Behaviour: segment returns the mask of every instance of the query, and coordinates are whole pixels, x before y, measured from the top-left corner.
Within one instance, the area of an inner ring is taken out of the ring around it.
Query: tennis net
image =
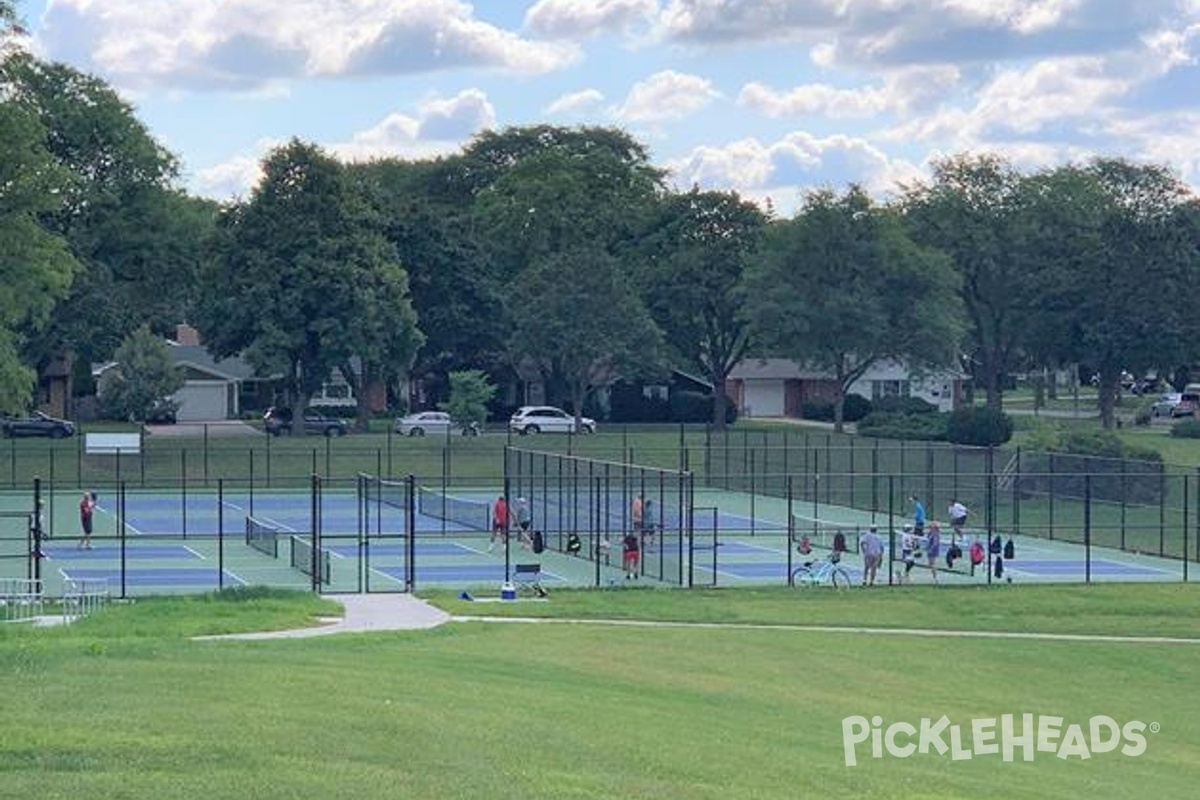
[[[797,544],[806,538],[811,547],[833,551],[835,544],[840,545],[839,549],[845,552],[857,553],[859,549],[859,538],[863,529],[862,525],[851,523],[841,523],[800,515],[792,514],[792,533]]]
[[[261,552],[274,558],[278,558],[278,538],[291,532],[284,528],[255,518],[248,515],[245,519],[245,533],[247,545]]]
[[[321,547],[314,566],[314,559],[313,546],[311,540],[305,537],[293,534],[289,537],[290,543],[290,562],[292,567],[311,577],[315,566],[321,583],[326,584],[331,583],[330,552],[326,549]]]
[[[427,516],[455,523],[470,529],[485,531],[490,530],[491,508],[489,503],[451,496],[439,491],[423,487],[417,487],[418,512]]]
[[[371,480],[366,483],[366,493],[369,500],[403,510],[407,510],[407,488],[405,482],[381,480]]]

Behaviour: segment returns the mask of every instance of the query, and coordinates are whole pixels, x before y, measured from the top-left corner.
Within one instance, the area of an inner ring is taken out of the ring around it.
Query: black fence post
[[[893,562],[896,550],[895,525],[895,517],[894,500],[895,496],[894,485],[894,475],[888,475],[887,481],[888,489],[888,534],[889,542],[888,565],[888,585],[893,586]]]
[[[217,544],[218,566],[218,589],[224,589],[224,583],[224,478],[218,478],[217,485]]]
[[[42,481],[40,477],[35,477],[33,481],[33,516],[31,521],[30,532],[32,539],[30,550],[31,563],[27,568],[26,573],[34,580],[41,581],[41,562],[43,557],[42,544],[44,533],[42,526],[43,512],[42,487]]]
[[[209,485],[209,427],[206,422],[203,426],[203,467],[204,485],[207,489]]]
[[[310,533],[312,545],[310,557],[310,564],[311,590],[315,593],[319,593],[321,580],[319,531],[320,521],[320,478],[314,471],[310,479]],[[316,453],[314,448],[314,461]]]
[[[118,482],[117,520],[119,543],[120,565],[120,596],[123,600],[127,595],[127,554],[126,547],[127,543],[126,528],[126,488],[124,482]]]
[[[1183,492],[1183,578],[1184,583],[1188,582],[1189,560],[1189,516],[1190,510],[1189,487],[1189,482],[1187,476],[1182,476]]]
[[[1091,584],[1091,527],[1092,507],[1091,474],[1085,472],[1084,479],[1084,503],[1084,527],[1085,549],[1085,583]]]
[[[793,562],[792,550],[796,541],[793,508],[793,475],[785,475],[787,513],[788,517],[786,530],[787,540],[785,548],[787,554],[786,561],[786,574],[785,581],[788,586],[792,586]]]
[[[406,552],[406,583],[409,593],[416,591],[416,550],[415,546],[416,528],[416,477],[410,473],[405,479],[407,512],[405,516]]]

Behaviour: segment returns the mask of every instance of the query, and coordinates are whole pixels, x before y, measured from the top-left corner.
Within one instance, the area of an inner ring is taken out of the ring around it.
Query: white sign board
[[[141,452],[141,433],[86,433],[85,438],[85,453],[90,454],[136,454]]]

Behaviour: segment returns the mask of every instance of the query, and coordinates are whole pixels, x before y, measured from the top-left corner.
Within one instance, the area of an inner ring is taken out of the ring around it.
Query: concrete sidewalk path
[[[324,596],[342,604],[346,614],[340,618],[321,618],[322,625],[293,630],[194,637],[199,640],[253,640],[303,638],[343,633],[426,629],[435,627],[450,620],[450,615],[408,594],[337,594]]]

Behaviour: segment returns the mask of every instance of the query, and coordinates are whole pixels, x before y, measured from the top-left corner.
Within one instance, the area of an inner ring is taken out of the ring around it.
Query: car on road
[[[592,419],[582,416],[577,429],[575,417],[560,408],[545,406],[525,406],[518,409],[510,418],[509,429],[513,432],[525,435],[546,432],[591,434],[596,432],[596,422]]]
[[[1175,418],[1189,416],[1194,416],[1200,408],[1200,390],[1193,390],[1190,386],[1183,391],[1180,395],[1180,402],[1172,409],[1171,416]]]
[[[327,417],[312,411],[305,413],[304,422],[304,430],[307,435],[323,435],[327,437],[337,437],[344,436],[348,431],[345,421],[339,418]],[[292,433],[293,427],[293,422],[291,409],[284,407],[270,407],[264,415],[264,428],[269,435],[279,436]]]
[[[452,433],[460,433],[465,436],[474,436],[479,434],[480,430],[478,424],[472,423],[464,428],[453,423],[449,414],[441,411],[424,411],[411,414],[395,419],[395,432],[402,435],[417,437],[432,435]]]
[[[6,438],[21,437],[47,437],[55,439],[70,437],[75,434],[76,428],[73,422],[51,416],[39,411],[27,417],[5,417],[0,422],[2,426],[3,434]]]
[[[1155,401],[1151,408],[1152,417],[1172,417],[1175,408],[1180,404],[1183,396],[1179,393],[1164,393]]]

